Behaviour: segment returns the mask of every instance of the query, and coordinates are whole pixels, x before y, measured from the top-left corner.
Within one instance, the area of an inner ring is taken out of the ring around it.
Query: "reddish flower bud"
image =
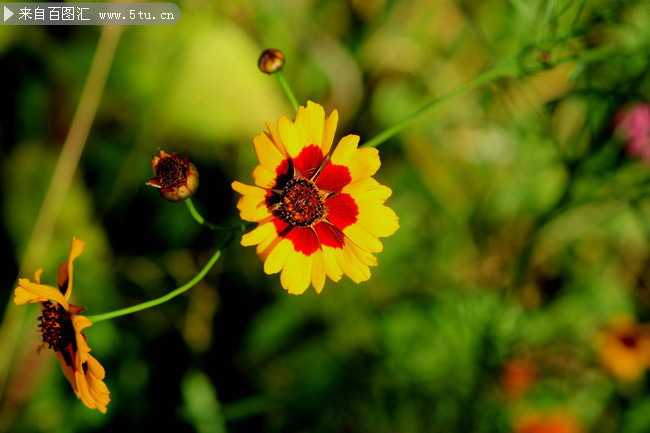
[[[261,55],[258,62],[258,66],[261,71],[268,74],[272,74],[276,72],[281,70],[284,64],[285,59],[283,54],[280,50],[274,49],[266,49]]]
[[[152,157],[152,168],[154,173],[154,177],[145,183],[147,185],[159,188],[161,196],[167,200],[174,202],[183,200],[189,198],[197,190],[199,182],[199,174],[194,164],[190,162],[188,157],[181,160],[176,153],[168,154],[162,150],[159,150],[159,155]]]

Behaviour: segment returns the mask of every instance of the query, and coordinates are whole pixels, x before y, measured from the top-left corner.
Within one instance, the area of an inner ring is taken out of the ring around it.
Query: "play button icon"
[[[10,17],[14,15],[14,12],[13,12],[5,6],[4,7],[4,21],[6,22]]]

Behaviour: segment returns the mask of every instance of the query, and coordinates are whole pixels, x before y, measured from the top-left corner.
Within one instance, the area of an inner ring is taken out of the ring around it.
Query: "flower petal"
[[[325,156],[322,152],[321,148],[315,145],[309,145],[301,150],[300,154],[293,159],[294,166],[296,170],[296,175],[303,178],[311,179],[317,172],[325,160]]]
[[[354,254],[347,243],[343,248],[334,250],[334,254],[337,262],[341,269],[350,279],[356,283],[368,280],[371,275],[370,271],[367,265],[361,262]]]
[[[332,281],[337,282],[342,278],[343,272],[337,261],[336,256],[336,249],[326,245],[322,245],[323,258],[326,276],[327,275]]]
[[[77,350],[75,357],[75,373],[76,392],[78,396],[87,407],[92,408],[97,408],[101,413],[106,413],[106,405],[110,402],[108,387],[101,381],[105,376],[105,370],[97,360],[89,353],[91,349],[87,344],[85,336],[80,332],[93,324],[85,316],[73,315],[72,320],[73,327],[75,331]]]
[[[270,136],[263,132],[256,136],[253,140],[255,151],[261,165],[273,172],[275,171],[277,167],[286,157],[280,152],[278,148],[271,140]]]
[[[311,281],[317,293],[321,292],[324,286],[326,277],[324,257],[323,256],[323,251],[320,249],[312,255],[313,259],[311,277]]]
[[[289,158],[289,154],[288,154],[283,142],[282,138],[279,133],[274,123],[267,122],[266,125],[269,131],[271,140],[278,150],[283,155],[285,159]]]
[[[69,305],[66,298],[64,296],[58,289],[50,286],[34,283],[26,279],[19,279],[19,285],[16,287],[15,292],[14,302],[19,305],[29,302],[39,302],[54,301],[63,306],[66,311],[69,310]]]
[[[294,158],[297,157],[306,143],[300,141],[298,133],[294,124],[286,116],[282,116],[278,121],[278,131],[284,145],[290,158]]]
[[[270,216],[266,203],[265,198],[267,191],[259,187],[251,186],[236,181],[231,184],[233,189],[243,195],[242,196],[237,203],[237,207],[240,212],[240,216],[243,220],[258,222]]]
[[[325,206],[327,207],[327,221],[328,221],[340,230],[353,224],[357,221],[360,211],[354,199],[349,194],[338,194],[328,198],[325,202]]]
[[[286,239],[282,239],[269,253],[264,264],[264,271],[268,274],[273,274],[279,272],[285,265],[290,254],[295,251],[294,247],[290,240]]]
[[[242,236],[241,245],[245,246],[249,246],[256,245],[262,242],[270,236],[277,237],[274,224],[272,222],[272,218],[267,220],[259,223],[257,227],[251,231],[247,233]]]
[[[314,230],[318,238],[318,242],[322,245],[324,245],[335,248],[342,248],[344,244],[345,237],[343,233],[335,226],[326,221],[322,221],[314,226]]]
[[[281,277],[281,283],[284,289],[288,291],[291,294],[301,294],[308,288],[311,281],[313,258],[313,254],[308,256],[298,251],[291,251],[282,270]]]
[[[255,184],[263,188],[273,188],[276,183],[276,176],[275,172],[272,172],[264,166],[260,164],[254,168],[252,175],[254,180]]]
[[[352,196],[359,210],[357,218],[357,223],[369,233],[377,237],[386,237],[395,233],[399,227],[399,219],[393,210],[382,203],[391,195],[392,191],[387,186],[379,185],[377,188]]]
[[[306,144],[316,146],[322,151],[322,141],[324,132],[325,120],[325,113],[322,106],[311,101],[308,101],[306,108],[300,108],[296,117],[296,124],[299,129],[303,129],[306,136]]]
[[[339,118],[337,110],[333,110],[329,117],[326,119],[323,133],[322,146],[323,154],[327,155],[329,153],[332,146]]]
[[[57,279],[58,285],[66,300],[69,299],[72,289],[73,261],[82,253],[85,242],[73,237],[70,249],[68,260],[60,264],[57,273]]]
[[[351,156],[346,164],[349,170],[353,182],[357,180],[367,178],[374,175],[381,165],[381,163],[378,150],[375,148],[367,147],[365,148],[357,149]]]
[[[359,143],[360,137],[356,135],[351,134],[345,136],[341,139],[332,153],[331,159],[331,163],[337,165],[342,165],[346,166],[349,164],[350,160],[357,149]]]

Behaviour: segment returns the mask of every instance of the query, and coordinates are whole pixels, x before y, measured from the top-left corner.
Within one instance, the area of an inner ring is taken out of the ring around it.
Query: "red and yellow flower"
[[[630,382],[638,379],[650,368],[650,329],[648,325],[638,323],[628,316],[623,316],[613,319],[608,328],[600,332],[595,339],[595,344],[603,367],[619,380]]]
[[[373,254],[382,251],[383,246],[379,238],[392,235],[399,227],[397,215],[383,203],[392,193],[391,189],[379,183],[372,177],[380,166],[378,151],[373,148],[358,148],[359,136],[347,135],[331,150],[339,116],[335,109],[327,118],[321,105],[309,101],[306,107],[300,107],[294,122],[283,115],[276,124],[266,123],[269,132],[261,132],[253,141],[260,164],[253,170],[254,186],[233,182],[231,187],[242,195],[237,205],[242,219],[259,223],[256,228],[242,237],[242,246],[256,245],[257,253],[264,262],[264,269],[267,274],[281,272],[281,284],[291,294],[301,294],[312,284],[318,293],[322,290],[327,275],[332,281],[338,281],[344,273],[356,283],[370,279],[369,266],[375,266],[377,262]]]
[[[110,400],[109,391],[103,380],[105,376],[105,371],[101,364],[89,353],[91,350],[82,331],[93,324],[86,317],[77,314],[83,309],[67,302],[71,294],[73,279],[73,261],[82,253],[85,243],[73,237],[68,260],[60,264],[57,274],[58,289],[47,285],[40,284],[41,269],[37,270],[33,282],[28,279],[19,279],[19,283],[15,290],[14,302],[18,305],[36,302],[41,302],[42,314],[39,318],[43,341],[54,351],[61,365],[64,374],[71,384],[76,394],[87,407],[106,413],[106,407]]]

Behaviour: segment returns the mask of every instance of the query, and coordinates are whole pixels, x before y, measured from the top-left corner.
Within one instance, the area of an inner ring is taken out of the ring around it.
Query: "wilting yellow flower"
[[[359,136],[347,135],[340,140],[335,149],[331,151],[339,115],[335,109],[326,119],[323,107],[309,100],[306,107],[300,107],[294,123],[282,115],[277,125],[266,123],[269,132],[261,132],[253,140],[256,153],[260,163],[252,172],[256,187],[233,181],[232,188],[242,194],[237,206],[242,219],[259,223],[256,228],[242,237],[242,246],[257,245],[257,253],[264,262],[264,269],[267,274],[281,272],[281,284],[291,294],[302,294],[311,283],[318,293],[323,289],[326,275],[334,281],[338,281],[344,273],[356,283],[370,279],[369,267],[378,264],[373,254],[382,251],[383,246],[378,238],[392,235],[399,227],[397,215],[383,204],[393,191],[372,178],[380,166],[378,151],[373,148],[358,149]]]
[[[82,309],[67,302],[71,294],[73,279],[73,261],[82,253],[85,243],[73,237],[68,260],[60,264],[57,274],[58,289],[50,286],[40,284],[41,269],[37,270],[33,282],[28,279],[19,279],[19,284],[15,290],[14,302],[18,305],[36,302],[42,302],[42,314],[39,318],[43,341],[54,351],[61,365],[64,374],[71,384],[76,394],[87,407],[99,410],[106,414],[106,407],[110,400],[109,391],[104,382],[105,370],[97,360],[89,354],[90,350],[82,331],[93,324],[87,318],[78,314]]]
[[[608,328],[600,333],[596,338],[596,348],[599,353],[602,365],[616,377],[624,381],[633,381],[639,378],[650,366],[650,330],[647,325],[643,325],[635,322],[630,317],[621,317],[613,321]]]
[[[152,157],[152,169],[154,173],[154,177],[145,183],[159,189],[160,195],[167,200],[174,202],[184,200],[188,198],[194,194],[198,188],[199,182],[199,174],[194,164],[190,162],[188,156],[181,160],[176,153],[168,154],[162,150],[159,150],[159,155]]]

